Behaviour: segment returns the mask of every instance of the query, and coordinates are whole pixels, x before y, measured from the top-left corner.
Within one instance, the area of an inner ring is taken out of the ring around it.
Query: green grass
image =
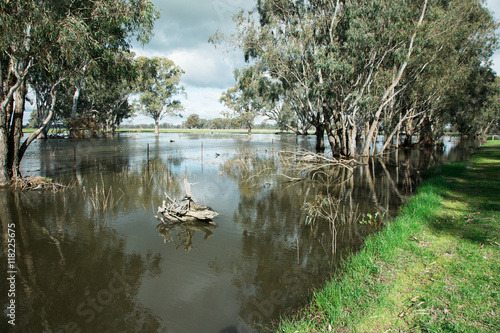
[[[427,181],[401,210],[399,217],[387,224],[383,231],[368,238],[362,251],[353,255],[344,262],[338,277],[316,292],[309,306],[297,312],[294,317],[283,318],[277,330],[283,332],[496,332],[500,331],[500,141],[491,141],[478,150],[470,161],[443,166],[427,172]]]
[[[23,128],[23,133],[26,134],[30,134],[36,131],[38,129],[32,128]],[[52,129],[48,131],[50,134],[67,133],[67,131],[63,130]]]

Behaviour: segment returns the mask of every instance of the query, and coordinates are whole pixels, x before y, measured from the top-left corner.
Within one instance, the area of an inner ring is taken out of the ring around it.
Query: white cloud
[[[174,0],[152,0],[156,7],[161,10],[161,17],[155,24],[155,34],[149,45],[141,46],[134,44],[134,52],[139,56],[153,57],[158,56],[167,57],[171,59],[185,71],[180,83],[185,86],[188,99],[181,102],[185,107],[185,117],[195,113],[206,119],[219,117],[222,106],[218,101],[222,92],[234,85],[233,73],[235,68],[243,66],[243,58],[241,54],[228,54],[208,43],[209,37],[219,29],[230,34],[234,26],[231,16],[243,8],[250,9],[255,6],[256,1],[232,0],[192,0],[188,1]],[[166,118],[166,122],[177,124],[186,119]],[[149,123],[148,119],[137,117],[133,123]]]
[[[182,81],[187,84],[200,87],[208,87],[225,88],[234,84],[233,72],[234,70],[234,63],[224,59],[222,54],[211,46],[207,45],[206,47],[202,47],[195,49],[182,49],[176,50],[166,56],[171,59],[185,71]]]
[[[223,105],[219,103],[219,99],[223,90],[216,88],[185,87],[188,93],[188,100],[183,103],[185,109],[184,116],[187,117],[192,114],[198,114],[200,118],[207,119],[211,119],[216,118],[221,116],[220,113],[223,109]]]

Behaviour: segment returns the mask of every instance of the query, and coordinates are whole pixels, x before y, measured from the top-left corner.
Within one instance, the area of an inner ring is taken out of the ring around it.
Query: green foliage
[[[265,100],[262,96],[262,91],[263,87],[261,79],[253,67],[247,67],[240,70],[235,70],[235,77],[237,84],[223,93],[219,101],[225,105],[230,111],[226,116],[231,116],[241,121],[247,129],[250,135],[253,124],[254,120],[263,110],[267,105]]]
[[[372,215],[372,214],[368,212],[365,217],[363,217],[359,223],[361,224],[381,227],[386,214],[385,210],[381,215],[378,211]]]
[[[240,77],[266,78],[268,94],[241,94],[242,104],[257,102],[263,97],[266,102],[274,101],[273,106],[284,104],[292,106],[295,117],[289,117],[295,121],[303,121],[316,129],[320,138],[326,130],[333,154],[355,155],[359,134],[365,131],[366,138],[362,152],[365,156],[376,152],[370,149],[376,131],[381,130],[388,134],[406,128],[407,133],[420,133],[422,140],[434,140],[446,123],[455,120],[451,105],[459,101],[461,96],[470,101],[478,99],[485,100],[477,90],[461,88],[468,79],[475,76],[479,67],[487,63],[497,46],[496,24],[489,10],[475,0],[449,0],[394,1],[380,0],[312,1],[276,1],[260,0],[257,5],[258,20],[253,12],[236,14],[237,32],[227,39],[243,50],[245,60],[253,62],[251,67],[242,69]],[[467,105],[477,113],[481,113],[483,103],[479,101]],[[232,93],[247,87],[243,79]],[[281,117],[275,113],[270,113],[276,120]],[[220,32],[213,40],[221,40]]]
[[[97,78],[107,72],[108,66],[120,58],[119,55],[130,48],[130,39],[134,37],[145,44],[151,36],[154,21],[158,18],[159,14],[150,0],[108,0],[44,1],[25,0],[21,1],[0,1],[0,80],[0,186],[5,185],[16,171],[23,155],[29,145],[50,123],[55,113],[61,85],[72,78],[78,93],[87,77]],[[23,110],[27,84],[31,84],[36,92],[40,127],[20,145]],[[11,110],[15,103],[14,94],[18,94],[16,107],[18,115],[12,118]],[[75,112],[79,95],[75,91],[72,107]]]
[[[497,280],[497,272],[500,267],[500,246],[498,240],[500,236],[500,182],[498,178],[498,166],[500,162],[500,142],[489,142],[476,152],[471,162],[441,166],[440,172],[427,179],[415,197],[410,198],[394,221],[389,221],[380,232],[367,238],[363,249],[345,260],[337,271],[338,277],[329,282],[315,294],[311,304],[291,317],[283,317],[277,332],[324,332],[331,331],[368,332],[403,331],[462,332],[498,332],[500,327],[498,295],[500,290]]]
[[[199,128],[200,128],[200,120],[199,115],[195,114],[191,114],[187,119],[186,122],[186,126],[188,129]]]
[[[180,83],[180,79],[184,72],[181,68],[175,65],[173,61],[163,57],[157,57],[151,58],[141,57],[137,59],[137,69],[139,73],[137,84],[136,92],[140,93],[139,102],[135,104],[134,108],[139,112],[154,119],[156,128],[158,128],[159,122],[162,118],[168,115],[179,115],[183,108],[179,99],[174,99],[180,95],[184,94],[184,88]]]
[[[129,52],[119,52],[113,58],[108,60],[105,67],[99,73],[95,73],[87,77],[80,94],[75,116],[73,119],[71,114],[74,98],[75,81],[79,80],[78,76],[64,83],[63,88],[60,94],[57,117],[68,123],[78,119],[80,124],[85,124],[88,117],[92,117],[104,132],[114,131],[124,120],[132,116],[133,110],[127,99],[134,93],[137,76],[137,72],[135,68],[134,54]],[[92,131],[96,128],[92,126],[87,130]],[[85,129],[80,127],[80,131]]]

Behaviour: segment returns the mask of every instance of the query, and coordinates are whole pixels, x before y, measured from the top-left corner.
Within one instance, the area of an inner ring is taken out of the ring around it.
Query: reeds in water
[[[89,199],[91,204],[94,211],[105,212],[114,208],[115,208],[122,198],[124,194],[123,191],[120,197],[116,199],[113,192],[112,186],[106,189],[103,179],[101,175],[101,183],[96,183],[95,188],[90,189]]]

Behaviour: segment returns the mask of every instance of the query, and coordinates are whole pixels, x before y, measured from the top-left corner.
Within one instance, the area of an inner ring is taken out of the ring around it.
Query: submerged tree
[[[0,186],[6,186],[12,177],[19,176],[19,164],[24,153],[29,145],[49,124],[54,114],[54,109],[61,83],[82,70],[81,60],[86,59],[88,65],[94,65],[99,68],[99,59],[119,49],[129,49],[129,38],[135,35],[140,40],[144,42],[148,40],[158,13],[149,0],[122,0],[116,1],[106,0],[94,1],[88,0],[68,2],[59,2],[49,1],[43,2],[29,0],[25,1],[0,1],[0,88]],[[41,122],[40,127],[21,144],[23,115],[29,74],[36,71],[37,84],[45,96],[44,100],[46,112],[45,119]]]
[[[180,79],[184,72],[181,68],[175,65],[173,61],[163,57],[155,57],[150,59],[145,57],[140,57],[137,61],[137,66],[139,73],[137,92],[141,94],[139,98],[139,102],[135,104],[136,110],[145,115],[154,119],[155,125],[155,135],[159,135],[159,122],[166,116],[180,115],[179,112],[183,110],[180,100],[174,98],[184,94],[184,88],[180,83]]]
[[[246,58],[259,73],[281,83],[283,90],[280,98],[291,102],[299,119],[305,119],[316,131],[318,152],[324,148],[323,138],[326,133],[333,155],[350,156],[360,153],[365,156],[377,154],[375,146],[378,133],[382,131],[387,135],[387,144],[409,122],[419,119],[417,129],[423,138],[433,125],[441,122],[437,111],[443,108],[447,93],[458,87],[458,83],[468,77],[477,63],[486,64],[496,46],[495,21],[479,0],[449,1],[426,0],[414,1],[361,0],[327,1],[320,0],[304,1],[281,0],[277,1],[260,0],[257,5],[258,22],[255,13],[242,12],[236,16],[237,30],[228,40],[242,50]]]

